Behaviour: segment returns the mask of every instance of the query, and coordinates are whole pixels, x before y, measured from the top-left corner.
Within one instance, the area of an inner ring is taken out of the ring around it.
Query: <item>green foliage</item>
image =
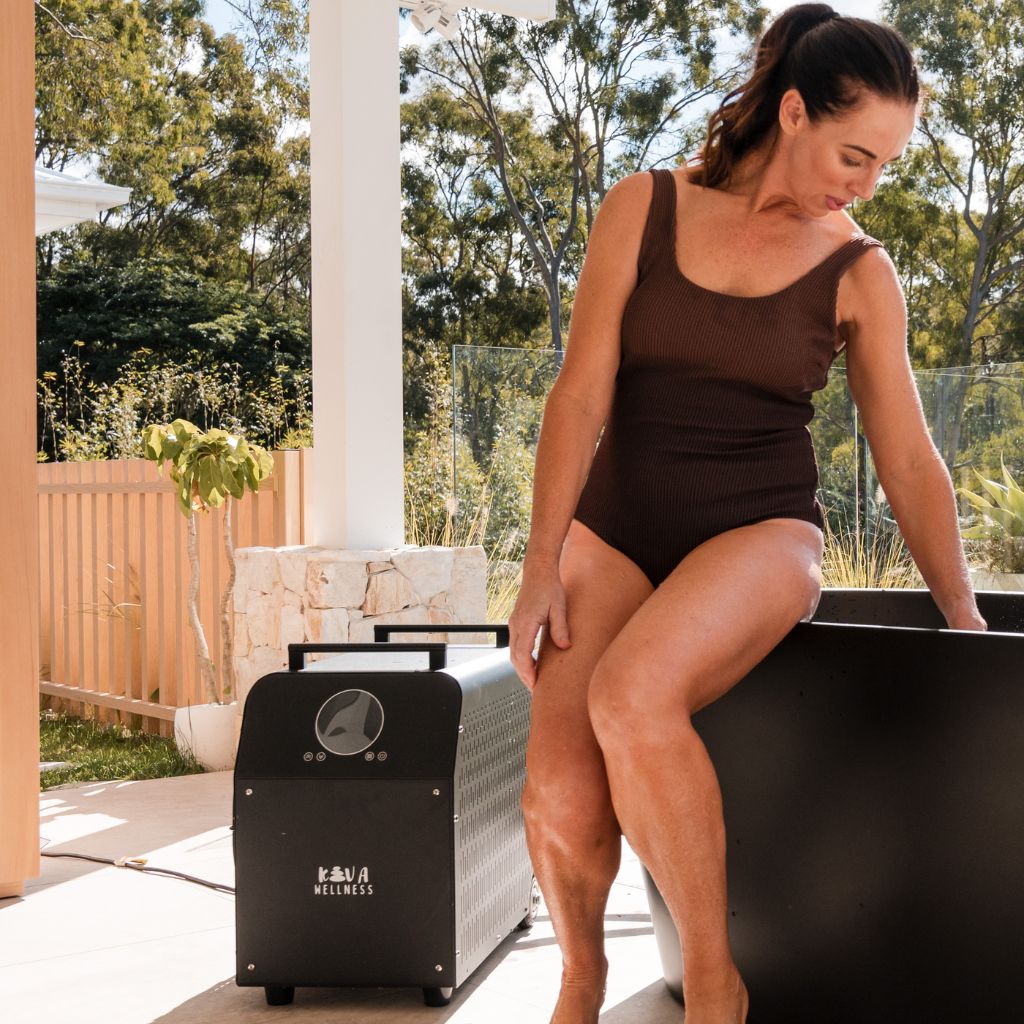
[[[142,432],[144,458],[156,462],[161,473],[165,462],[169,463],[171,480],[177,485],[179,507],[188,522],[188,550],[191,572],[188,594],[189,615],[208,696],[213,703],[218,701],[215,674],[198,609],[197,600],[200,584],[200,572],[195,513],[221,507],[230,498],[241,499],[247,489],[255,492],[273,470],[272,456],[258,446],[248,444],[244,439],[216,427],[204,432],[188,421],[178,419],[170,424],[150,424]],[[230,516],[226,513],[220,518],[230,575],[221,602],[221,613],[225,673],[224,694],[234,693],[232,652],[233,636],[228,606],[235,579],[234,547],[231,535]]]
[[[417,545],[438,545],[456,547],[483,545],[487,558],[487,622],[508,621],[521,584],[522,560],[527,534],[524,529],[529,517],[529,495],[519,495],[528,503],[515,509],[511,523],[502,518],[502,512],[493,510],[492,478],[484,474],[473,458],[464,439],[456,440],[456,472],[452,472],[450,441],[439,446],[436,439],[424,433],[416,436],[405,464],[406,542]],[[532,463],[533,453],[522,446],[513,463]]]
[[[79,719],[45,710],[40,717],[40,760],[52,762],[66,762],[65,766],[40,773],[40,785],[43,791],[62,784],[114,780],[137,780],[202,773],[203,769],[194,758],[180,754],[173,740],[136,731],[123,724],[104,725],[96,721]]]
[[[38,371],[42,380],[78,390],[79,400],[75,413],[85,433],[94,430],[115,458],[129,455],[123,442],[109,443],[109,426],[93,421],[104,416],[83,399],[90,391],[98,403],[110,403],[112,393],[124,393],[126,377],[135,369],[142,375],[161,373],[161,367],[174,367],[172,374],[192,372],[206,376],[206,384],[192,390],[167,382],[178,392],[177,407],[156,412],[163,417],[199,417],[202,407],[214,405],[240,419],[253,438],[274,444],[289,422],[301,418],[303,405],[309,406],[299,381],[309,378],[310,355],[308,311],[299,304],[274,297],[264,301],[238,283],[221,282],[202,276],[181,257],[155,257],[131,261],[126,265],[95,264],[79,256],[67,256],[37,288]],[[49,458],[72,457],[47,436],[47,406],[41,393],[41,448]],[[155,382],[139,380],[138,400],[155,391]],[[257,405],[251,399],[261,391],[278,404]],[[90,365],[67,363],[87,353]],[[85,457],[105,457],[87,445]],[[211,394],[222,377],[219,400]],[[275,380],[286,382],[283,390]]]
[[[826,387],[814,395],[815,414],[809,426],[819,469],[820,500],[826,512],[837,524],[856,517],[855,494],[855,482],[857,470],[857,453],[854,406],[846,384],[845,373],[837,363],[830,372]]]
[[[179,419],[168,425],[152,424],[143,429],[143,452],[146,459],[156,462],[161,475],[165,461],[170,464],[169,475],[178,487],[179,505],[186,518],[193,513],[221,507],[229,496],[241,500],[246,489],[257,491],[262,480],[269,476],[273,469],[273,458],[259,446],[248,444],[243,438],[214,427],[205,433],[187,421]]]
[[[907,304],[909,345],[916,368],[941,367],[959,364],[962,352],[961,338],[974,261],[977,253],[977,242],[960,217],[947,181],[936,168],[932,150],[926,145],[911,145],[904,159],[888,169],[869,203],[855,203],[854,216],[862,230],[883,242],[896,267]]]
[[[960,532],[965,539],[986,541],[985,550],[990,568],[996,571],[1015,573],[1024,572],[1024,490],[1017,483],[1001,456],[1002,482],[988,478],[978,471],[973,470],[984,493],[964,488],[957,489],[980,514],[976,524]]]
[[[1024,2],[1020,0],[980,0],[967,6],[955,0],[890,0],[884,13],[914,46],[929,87],[920,122],[931,180],[945,202],[926,250],[933,257],[936,281],[946,293],[948,302],[943,302],[941,291],[934,294],[932,323],[958,323],[960,336],[956,348],[935,359],[951,366],[1021,358],[1022,336],[1008,337],[1005,326],[1019,307],[1018,284],[1021,233],[1024,229],[1024,155],[1020,142],[1024,111]],[[943,214],[957,208],[957,223]]]
[[[440,415],[449,417],[446,421],[436,415],[431,422],[442,428],[432,433],[423,430],[407,437],[404,486],[406,508],[405,525],[406,542],[416,545],[437,545],[453,547],[483,545],[487,556],[487,622],[508,621],[521,581],[521,561],[526,538],[521,527],[522,508],[516,509],[517,523],[511,527],[503,522],[501,515],[492,513],[492,478],[482,471],[463,438],[456,438],[454,467],[452,456],[450,402],[441,401]],[[441,394],[449,393],[442,374],[434,381]],[[524,448],[513,461],[532,460],[532,454]]]
[[[57,369],[45,371],[38,383],[40,419],[39,461],[142,458],[141,429],[152,420],[164,422],[179,418],[197,422],[205,429],[215,423],[233,433],[244,433],[251,441],[269,449],[310,447],[312,442],[310,369],[293,369],[285,362],[269,366],[262,377],[233,362],[214,362],[207,353],[191,350],[180,363],[156,359],[147,347],[133,353],[111,382],[97,382],[90,366],[83,360],[84,342],[75,342],[62,357]]]
[[[532,269],[532,257],[503,196],[501,185],[488,165],[485,142],[480,138],[478,125],[445,88],[436,87],[402,105],[402,145],[415,150],[416,160],[402,161],[403,218],[403,345],[406,362],[406,408],[418,421],[427,415],[427,391],[417,386],[422,362],[448,361],[452,345],[499,344],[511,347],[546,347],[550,342],[548,297]],[[567,254],[570,272],[580,259],[579,242]]]

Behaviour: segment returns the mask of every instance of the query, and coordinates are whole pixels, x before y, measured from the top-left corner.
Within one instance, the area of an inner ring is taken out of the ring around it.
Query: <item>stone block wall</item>
[[[438,624],[438,633],[420,636],[414,639],[447,641],[444,624],[486,622],[486,554],[481,546],[459,548],[406,546],[383,550],[333,550],[308,545],[277,548],[253,547],[236,550],[237,577],[233,594],[234,618],[234,662],[240,710],[249,689],[259,677],[287,667],[287,644],[305,642],[373,642],[373,623]],[[484,635],[453,634],[454,642],[487,642]]]

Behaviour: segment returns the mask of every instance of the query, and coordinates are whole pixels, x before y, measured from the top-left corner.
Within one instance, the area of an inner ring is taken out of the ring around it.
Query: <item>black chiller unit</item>
[[[289,1003],[298,986],[422,986],[427,1005],[444,1006],[452,994],[510,932],[532,920],[534,888],[519,804],[524,775],[531,698],[509,661],[507,626],[377,626],[374,644],[289,644],[289,670],[262,676],[247,696],[234,775],[234,855],[236,871],[236,983],[264,987],[269,1004]],[[387,642],[392,632],[497,633],[497,646]],[[313,652],[338,654],[305,667],[305,655]]]
[[[1024,798],[1024,593],[978,592],[975,596],[989,631],[951,630],[926,590],[825,588],[812,621],[800,624],[730,692],[693,716],[720,782],[726,828],[730,943],[751,995],[751,1024],[955,1024],[1020,1020],[1020,969],[1024,944]],[[678,932],[652,878],[646,874],[654,927],[669,989],[681,999],[683,965]]]

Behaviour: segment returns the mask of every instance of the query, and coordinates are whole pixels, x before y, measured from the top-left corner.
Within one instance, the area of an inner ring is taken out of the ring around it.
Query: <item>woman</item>
[[[686,1024],[742,1024],[749,998],[730,951],[727,929],[724,823],[717,778],[690,716],[729,690],[818,606],[824,522],[815,496],[817,470],[809,433],[811,392],[821,388],[837,350],[847,347],[847,375],[884,489],[910,550],[950,628],[985,629],[969,584],[950,477],[930,439],[907,357],[905,304],[895,269],[881,244],[862,233],[843,207],[855,199],[869,200],[885,165],[900,157],[913,132],[920,93],[914,61],[902,37],[885,25],[839,16],[825,4],[801,4],[779,15],[759,44],[753,76],[712,115],[701,160],[688,168],[631,174],[611,187],[596,218],[577,292],[566,359],[547,402],[537,455],[533,515],[520,595],[511,619],[513,664],[534,698],[523,803],[530,853],[563,956],[562,986],[552,1024],[593,1024],[606,986],[602,917],[624,835],[654,878],[676,922],[683,946]]]

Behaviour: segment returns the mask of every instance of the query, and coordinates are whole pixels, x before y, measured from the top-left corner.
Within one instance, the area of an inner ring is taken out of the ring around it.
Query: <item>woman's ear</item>
[[[795,88],[790,88],[785,92],[780,101],[779,112],[779,122],[781,130],[790,136],[796,134],[807,121],[805,106],[799,91]]]

